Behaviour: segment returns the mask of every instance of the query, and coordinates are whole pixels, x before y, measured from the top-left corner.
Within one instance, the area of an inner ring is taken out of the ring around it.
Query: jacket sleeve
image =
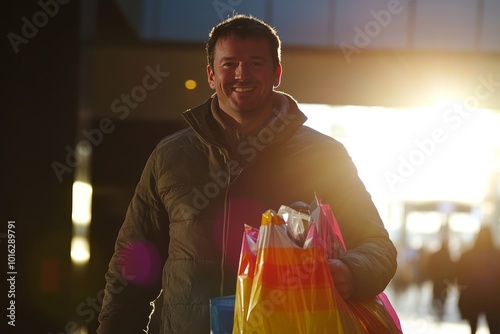
[[[98,334],[133,333],[141,333],[147,328],[153,309],[153,303],[161,291],[161,272],[167,257],[168,247],[168,218],[163,204],[158,195],[157,186],[156,160],[154,151],[147,162],[130,204],[116,240],[114,253],[110,261],[106,277],[105,293],[99,318]]]
[[[394,276],[397,266],[396,258],[397,254],[396,248],[390,239],[387,231],[369,193],[358,175],[357,170],[351,158],[344,147],[339,143],[328,150],[332,153],[323,167],[327,168],[321,172],[324,187],[329,187],[324,192],[328,198],[323,197],[324,201],[331,204],[332,210],[338,221],[346,244],[347,251],[340,259],[352,270],[354,281],[354,291],[351,299],[360,300],[372,297],[383,291]],[[324,157],[321,161],[325,161]]]

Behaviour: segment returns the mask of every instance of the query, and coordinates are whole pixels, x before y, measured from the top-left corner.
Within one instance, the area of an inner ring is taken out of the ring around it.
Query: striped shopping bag
[[[263,214],[260,229],[245,227],[237,282],[233,334],[241,333],[330,334],[336,333],[343,334],[367,333],[365,326],[356,316],[335,289],[327,264],[324,247],[320,241],[317,226],[311,224],[303,247],[298,245],[288,235],[284,220],[273,211],[269,210]]]

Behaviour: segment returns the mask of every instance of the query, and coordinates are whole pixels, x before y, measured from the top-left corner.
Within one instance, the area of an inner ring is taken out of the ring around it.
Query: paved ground
[[[386,292],[391,302],[399,315],[404,334],[470,334],[469,324],[460,318],[457,303],[458,293],[453,288],[450,292],[450,297],[446,305],[446,311],[442,321],[439,321],[432,311],[431,304],[431,284],[425,284],[420,290],[415,287],[411,287],[404,293],[396,296],[390,288]],[[476,334],[489,334],[484,318],[480,318],[479,323],[479,327]]]

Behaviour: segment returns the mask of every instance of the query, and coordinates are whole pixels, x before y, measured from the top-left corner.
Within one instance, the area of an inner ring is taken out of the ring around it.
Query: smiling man
[[[335,286],[343,298],[357,300],[373,297],[385,289],[396,271],[396,251],[367,190],[358,176],[356,168],[343,145],[337,141],[303,125],[306,118],[292,97],[275,89],[280,83],[282,70],[280,41],[274,29],[259,19],[238,14],[213,28],[206,46],[208,83],[215,92],[205,103],[182,113],[189,127],[163,139],[152,153],[146,164],[116,241],[114,254],[110,262],[98,333],[139,333],[147,328],[153,301],[162,291],[161,333],[208,333],[210,329],[210,298],[235,294],[240,249],[245,225],[259,227],[263,213],[269,209],[278,210],[281,205],[300,201],[312,203],[315,191],[331,207],[342,229],[347,249],[346,253],[329,264]],[[113,293],[115,285],[123,286],[120,278],[128,283],[119,293]]]

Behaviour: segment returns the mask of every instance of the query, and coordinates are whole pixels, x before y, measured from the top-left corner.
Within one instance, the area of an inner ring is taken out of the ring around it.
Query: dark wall
[[[7,298],[7,291],[2,291],[2,327],[7,326],[7,333],[59,333],[67,323],[70,297],[70,287],[67,279],[70,275],[69,251],[71,227],[71,178],[58,180],[51,165],[53,161],[65,161],[65,146],[74,146],[78,96],[78,24],[79,20],[78,1],[72,1],[67,4],[50,9],[54,17],[45,14],[37,1],[17,1],[4,4],[9,8],[2,10],[4,26],[2,38],[5,71],[3,75],[1,116],[2,168],[2,186],[3,200],[0,228],[3,265],[7,255],[7,221],[15,220],[15,272],[15,298]],[[5,312],[11,300],[15,301],[15,327],[7,325]],[[32,24],[35,16],[39,26],[29,30],[27,20]],[[9,41],[9,32],[17,35],[15,42]],[[3,275],[7,274],[2,264]]]
[[[4,311],[2,315],[2,333],[69,333],[76,322],[87,325],[89,333],[95,332],[99,305],[96,300],[104,286],[104,275],[113,250],[114,242],[134,189],[147,158],[160,139],[185,125],[174,121],[140,120],[117,121],[115,130],[105,136],[100,144],[94,148],[90,173],[94,189],[93,202],[93,217],[90,233],[91,259],[85,271],[75,272],[70,259],[72,185],[74,177],[74,167],[58,175],[54,169],[54,162],[60,168],[68,168],[68,150],[74,150],[82,124],[78,118],[84,108],[92,110],[94,106],[92,91],[96,84],[92,59],[86,58],[96,45],[121,44],[136,45],[137,41],[111,0],[99,0],[82,12],[80,1],[74,0],[62,5],[55,0],[33,1],[9,4],[2,20],[5,24],[3,44],[7,58],[3,80],[3,103],[1,109],[2,181],[3,203],[1,207],[0,244],[4,260],[7,253],[7,221],[15,221],[16,270],[15,281],[15,298],[7,298],[7,291],[2,291],[2,309],[6,310],[11,300],[15,301],[15,327],[6,324]],[[92,129],[98,128],[99,116],[92,116],[85,128]],[[81,37],[80,22],[82,17],[87,18],[85,39]],[[44,10],[39,3],[48,5]]]

